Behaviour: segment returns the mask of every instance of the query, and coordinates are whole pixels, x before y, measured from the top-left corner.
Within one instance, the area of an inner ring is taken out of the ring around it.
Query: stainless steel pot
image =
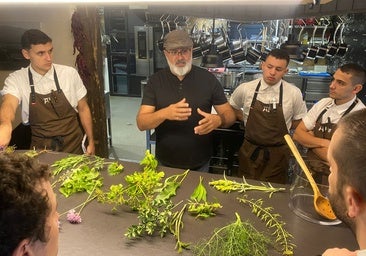
[[[224,73],[223,72],[223,77],[222,84],[225,89],[233,89],[235,87],[236,77],[236,72],[229,71]]]
[[[244,61],[246,58],[244,50],[241,46],[240,48],[235,49],[231,51],[230,52],[230,53],[233,63],[236,63]]]
[[[258,61],[261,56],[261,53],[253,47],[247,50],[246,59],[249,63],[253,65]]]

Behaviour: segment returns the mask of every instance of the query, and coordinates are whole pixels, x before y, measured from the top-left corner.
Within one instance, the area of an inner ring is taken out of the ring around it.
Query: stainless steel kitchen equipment
[[[145,76],[147,77],[154,73],[153,46],[154,46],[153,33],[153,28],[149,26],[134,26],[135,41],[135,45],[136,67],[136,75],[141,76]]]

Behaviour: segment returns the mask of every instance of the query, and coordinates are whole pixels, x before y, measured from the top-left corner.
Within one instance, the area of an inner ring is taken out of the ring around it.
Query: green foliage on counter
[[[177,190],[189,172],[188,170],[180,174],[170,176],[163,180],[165,173],[157,170],[157,162],[154,156],[147,150],[145,156],[140,163],[143,167],[143,171],[135,171],[134,173],[125,176],[125,185],[121,183],[119,184],[110,186],[109,190],[103,192],[99,189],[97,198],[99,202],[113,205],[112,210],[116,211],[118,206],[127,205],[133,210],[137,212],[139,223],[131,225],[128,229],[125,235],[129,238],[135,238],[158,233],[163,237],[171,228],[172,224],[173,209],[174,205],[170,198],[176,195]]]
[[[285,224],[284,222],[280,220],[280,215],[276,213],[273,213],[273,207],[263,207],[263,200],[261,199],[256,200],[252,199],[251,200],[244,198],[237,198],[241,203],[248,204],[252,208],[252,212],[259,218],[263,221],[268,228],[273,229],[272,235],[275,236],[275,244],[281,247],[277,249],[282,252],[282,255],[293,255],[293,250],[296,244],[290,243],[290,239],[294,237],[284,228]]]
[[[202,176],[186,203],[173,204],[172,200],[190,170],[165,178],[165,173],[157,170],[158,164],[155,158],[150,152],[146,151],[145,158],[141,161],[142,171],[136,171],[129,175],[124,176],[124,182],[110,186],[106,191],[102,190],[103,181],[100,174],[106,164],[102,158],[83,155],[71,156],[59,160],[52,165],[53,173],[57,179],[53,185],[60,183],[60,192],[67,197],[78,192],[86,191],[89,195],[86,201],[78,206],[82,209],[76,214],[80,214],[85,205],[95,198],[101,203],[112,204],[112,211],[117,211],[119,206],[125,205],[137,212],[138,223],[130,225],[125,234],[128,238],[136,238],[150,235],[159,234],[162,238],[168,231],[176,237],[176,248],[179,253],[184,249],[189,249],[191,245],[182,241],[180,235],[183,228],[183,218],[185,211],[199,218],[207,218],[215,215],[216,211],[222,207],[218,202],[212,203],[207,201],[207,191],[204,185]],[[200,252],[195,255],[266,255],[270,242],[267,236],[257,231],[248,223],[241,221],[237,214],[237,221],[226,228],[217,229],[212,238],[194,247],[195,252]],[[278,221],[278,215],[271,212],[272,208],[263,208],[260,201],[247,200],[243,198],[240,202],[249,204],[254,212],[261,220],[265,221],[268,228],[274,228],[275,243],[280,245],[284,255],[291,255],[294,245],[289,242],[290,234],[285,231],[283,222]],[[265,185],[251,185],[245,181],[242,183],[229,180],[224,176],[223,180],[212,181],[208,183],[218,190],[224,192],[236,191],[241,192],[256,190],[269,193],[269,195],[285,189],[272,187],[271,184]],[[123,166],[117,162],[108,163],[108,175],[115,176],[123,171]],[[211,249],[214,244],[217,249]],[[246,254],[246,248],[250,253]],[[218,253],[213,254],[212,250]],[[236,241],[234,237],[239,237]],[[224,242],[228,244],[219,244]],[[209,253],[205,254],[208,249]]]
[[[267,255],[268,248],[271,242],[269,235],[260,232],[255,229],[253,225],[248,222],[241,221],[239,214],[236,213],[236,221],[221,228],[215,229],[215,230],[210,238],[201,241],[195,246],[193,248],[194,255],[199,256],[203,256],[207,255],[214,256],[223,256],[221,255],[230,256],[263,256]]]
[[[105,161],[103,158],[97,156],[79,155],[71,155],[54,162],[51,166],[52,170],[52,173],[56,178],[53,184],[53,188],[57,183],[60,183],[59,191],[66,197],[68,197],[72,194],[85,191],[90,194],[96,190],[92,188],[99,188],[103,185],[103,181],[100,173],[103,169],[103,168],[106,163],[108,165],[107,169],[110,174],[120,173],[123,169],[123,166],[117,162],[107,163]]]

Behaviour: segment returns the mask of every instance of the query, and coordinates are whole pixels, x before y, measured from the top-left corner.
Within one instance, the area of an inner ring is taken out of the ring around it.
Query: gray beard
[[[168,61],[168,64],[170,68],[170,70],[174,75],[179,76],[185,76],[191,70],[192,64],[192,60],[188,61],[187,61],[185,66],[183,67],[178,67],[173,64],[172,63]]]

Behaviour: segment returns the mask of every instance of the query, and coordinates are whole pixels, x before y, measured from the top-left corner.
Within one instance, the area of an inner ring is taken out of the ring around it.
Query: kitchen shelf
[[[134,25],[136,21],[127,7],[108,6],[104,8],[105,29],[106,33],[110,38],[110,44],[108,44],[106,48],[109,74],[109,78],[110,94],[114,96],[124,96],[141,97],[140,81],[146,78],[144,77],[136,76],[136,65],[134,37],[133,26],[129,26],[131,21]]]

